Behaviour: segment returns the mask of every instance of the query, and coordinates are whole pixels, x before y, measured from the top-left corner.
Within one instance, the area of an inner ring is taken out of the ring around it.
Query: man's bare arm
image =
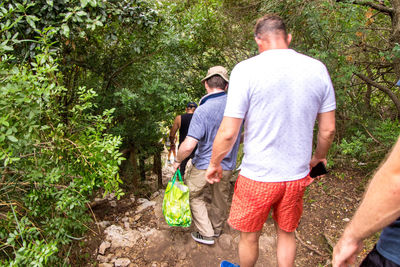
[[[326,157],[330,147],[333,141],[335,133],[335,110],[332,111],[318,114],[317,118],[318,122],[318,127],[317,146],[312,159],[310,163],[310,167],[314,167],[317,163],[322,161],[326,165]]]
[[[190,155],[196,146],[198,142],[198,140],[192,137],[188,136],[187,136],[182,144],[180,145],[177,156],[176,161],[181,162],[189,156],[191,156]]]
[[[177,156],[173,165],[174,168],[176,172],[176,170],[180,165],[180,163],[190,155],[196,146],[198,142],[199,141],[193,138],[194,137],[187,136],[184,141],[180,146],[178,151]]]

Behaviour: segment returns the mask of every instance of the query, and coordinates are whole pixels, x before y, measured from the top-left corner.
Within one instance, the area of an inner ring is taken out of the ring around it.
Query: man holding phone
[[[312,177],[313,178],[324,175],[328,172],[326,168],[324,163],[323,162],[319,162],[316,166],[312,167],[312,168],[309,174],[311,178]]]
[[[272,207],[277,233],[277,258],[279,266],[293,266],[296,252],[296,245],[294,232],[298,225],[302,211],[302,199],[305,189],[312,181],[309,175],[310,169],[320,162],[325,163],[328,150],[333,140],[335,129],[335,111],[336,105],[333,87],[326,67],[320,62],[290,49],[291,35],[286,33],[286,27],[282,19],[275,15],[268,15],[259,19],[255,27],[255,40],[261,54],[237,64],[231,74],[231,82],[224,117],[214,142],[211,161],[205,176],[209,183],[219,182],[222,171],[220,163],[224,156],[229,152],[244,120],[244,156],[241,167],[241,171],[236,183],[228,223],[234,228],[241,231],[239,246],[240,267],[254,266],[258,258],[258,243],[262,228]],[[318,122],[318,137],[316,150],[311,158],[312,148],[313,130],[316,118]]]

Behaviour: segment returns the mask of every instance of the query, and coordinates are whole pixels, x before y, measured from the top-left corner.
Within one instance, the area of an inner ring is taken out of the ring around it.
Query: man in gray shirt
[[[174,165],[175,170],[179,168],[181,161],[187,157],[197,145],[197,149],[194,157],[192,161],[193,167],[190,171],[188,170],[186,179],[190,192],[190,204],[194,223],[199,231],[191,233],[192,238],[197,242],[210,245],[214,244],[214,237],[218,237],[221,233],[228,209],[228,200],[230,188],[229,180],[236,165],[236,159],[240,138],[237,139],[232,149],[221,162],[223,172],[223,176],[220,183],[211,184],[212,200],[210,214],[208,214],[203,194],[204,190],[207,185],[205,178],[205,174],[209,164],[212,152],[212,146],[223,116],[227,98],[226,92],[228,85],[228,75],[226,69],[221,66],[216,66],[209,69],[207,75],[202,81],[208,94],[200,100],[199,106],[194,113],[192,118],[187,136],[179,149]]]

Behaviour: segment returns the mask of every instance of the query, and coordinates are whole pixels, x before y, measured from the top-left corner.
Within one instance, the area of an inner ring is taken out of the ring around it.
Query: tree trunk
[[[146,180],[145,167],[145,159],[142,153],[139,152],[139,169],[140,173],[141,181],[145,181]]]
[[[132,146],[130,150],[130,153],[129,160],[132,165],[133,171],[133,177],[132,182],[134,186],[137,186],[138,184],[139,178],[138,169],[137,158],[137,154],[135,148]]]
[[[369,111],[371,110],[371,101],[372,87],[368,82],[367,85],[367,90],[364,96],[364,101],[366,110]],[[372,77],[372,72],[370,68],[368,68],[367,71],[369,77]]]
[[[160,151],[157,150],[156,154],[154,154],[153,159],[153,171],[156,175],[157,173],[158,181],[158,189],[160,189],[163,187],[162,180],[162,166],[161,155]]]

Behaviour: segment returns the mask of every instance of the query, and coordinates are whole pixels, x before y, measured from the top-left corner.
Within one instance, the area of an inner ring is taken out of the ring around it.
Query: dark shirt
[[[386,258],[399,265],[400,265],[400,218],[399,218],[390,225],[384,228],[382,232],[379,240],[377,245],[377,249],[380,254]]]
[[[188,132],[189,127],[191,119],[192,119],[193,113],[189,114],[187,113],[182,115],[181,116],[181,125],[179,129],[179,145],[181,145],[186,137]]]

